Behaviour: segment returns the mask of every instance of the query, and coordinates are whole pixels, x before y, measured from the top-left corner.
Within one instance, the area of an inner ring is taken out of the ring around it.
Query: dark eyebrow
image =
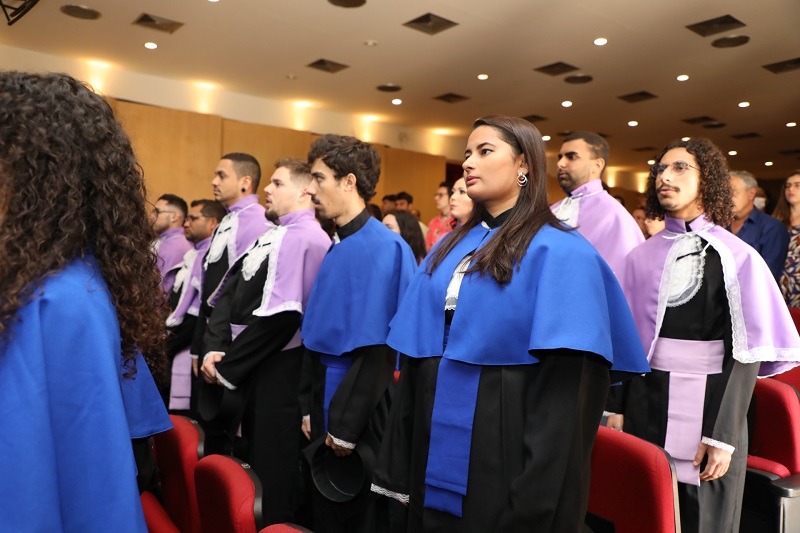
[[[324,174],[318,171],[316,172],[312,172],[312,176],[315,178],[324,178],[325,176]]]
[[[480,149],[485,146],[497,147],[492,143],[487,141],[482,143],[480,143],[476,148],[477,150],[481,150]],[[466,152],[464,153],[469,153],[472,151],[468,149],[464,151]]]
[[[578,153],[574,151],[570,151],[570,152],[563,153],[559,153],[558,156],[559,159],[565,156],[576,155],[578,155]]]

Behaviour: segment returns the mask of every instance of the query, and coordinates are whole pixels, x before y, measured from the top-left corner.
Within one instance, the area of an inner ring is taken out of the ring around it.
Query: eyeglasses
[[[192,222],[196,221],[201,218],[207,218],[206,216],[202,215],[189,215],[188,214],[187,219]]]
[[[156,215],[157,216],[159,216],[164,213],[177,213],[173,210],[164,210],[157,208],[153,208],[152,213]]]
[[[683,161],[676,161],[668,165],[661,163],[656,164],[651,167],[651,173],[655,176],[661,176],[668,167],[670,170],[672,175],[677,176],[683,175],[688,168],[692,168],[699,171],[699,169]]]

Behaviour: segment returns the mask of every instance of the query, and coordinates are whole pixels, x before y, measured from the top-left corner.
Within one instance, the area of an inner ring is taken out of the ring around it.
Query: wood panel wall
[[[427,224],[438,212],[435,207],[434,196],[440,183],[446,179],[446,160],[445,156],[440,156],[387,147],[384,166],[385,170],[382,176],[384,194],[394,194],[404,190],[414,197],[414,206],[421,211],[421,220]],[[377,204],[381,202],[379,196]]]

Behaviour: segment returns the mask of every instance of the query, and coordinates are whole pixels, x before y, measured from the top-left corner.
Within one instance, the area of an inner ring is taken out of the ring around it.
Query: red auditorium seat
[[[592,453],[591,472],[591,489],[589,501],[589,512],[611,522],[616,533],[673,533],[680,532],[676,477],[672,460],[664,450],[655,445],[628,434],[600,426]]]
[[[258,533],[312,533],[311,531],[303,527],[293,524],[274,524],[263,529]]]
[[[795,367],[795,368],[784,373],[772,377],[778,380],[789,384],[800,390],[800,367]],[[800,333],[800,309],[790,307],[789,310],[795,325]]]
[[[195,469],[195,484],[200,511],[201,533],[256,533],[262,525],[262,488],[260,482],[250,466],[234,457],[218,455],[209,455],[198,462]]]
[[[759,379],[755,387],[755,412],[752,442],[749,447],[748,466],[743,505],[742,532],[800,532],[800,405],[795,387],[774,379]]]
[[[161,481],[161,502],[151,493],[145,492],[142,496],[142,502],[148,529],[152,533],[200,533],[200,517],[194,483],[194,470],[199,458],[203,455],[204,434],[196,421],[178,415],[170,415],[174,428],[154,437],[154,448]]]

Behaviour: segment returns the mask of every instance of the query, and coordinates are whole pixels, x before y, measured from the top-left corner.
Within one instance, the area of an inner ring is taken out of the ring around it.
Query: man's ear
[[[344,190],[348,191],[355,190],[357,188],[356,184],[357,180],[356,176],[352,173],[348,173],[348,175],[342,178],[344,186]]]

